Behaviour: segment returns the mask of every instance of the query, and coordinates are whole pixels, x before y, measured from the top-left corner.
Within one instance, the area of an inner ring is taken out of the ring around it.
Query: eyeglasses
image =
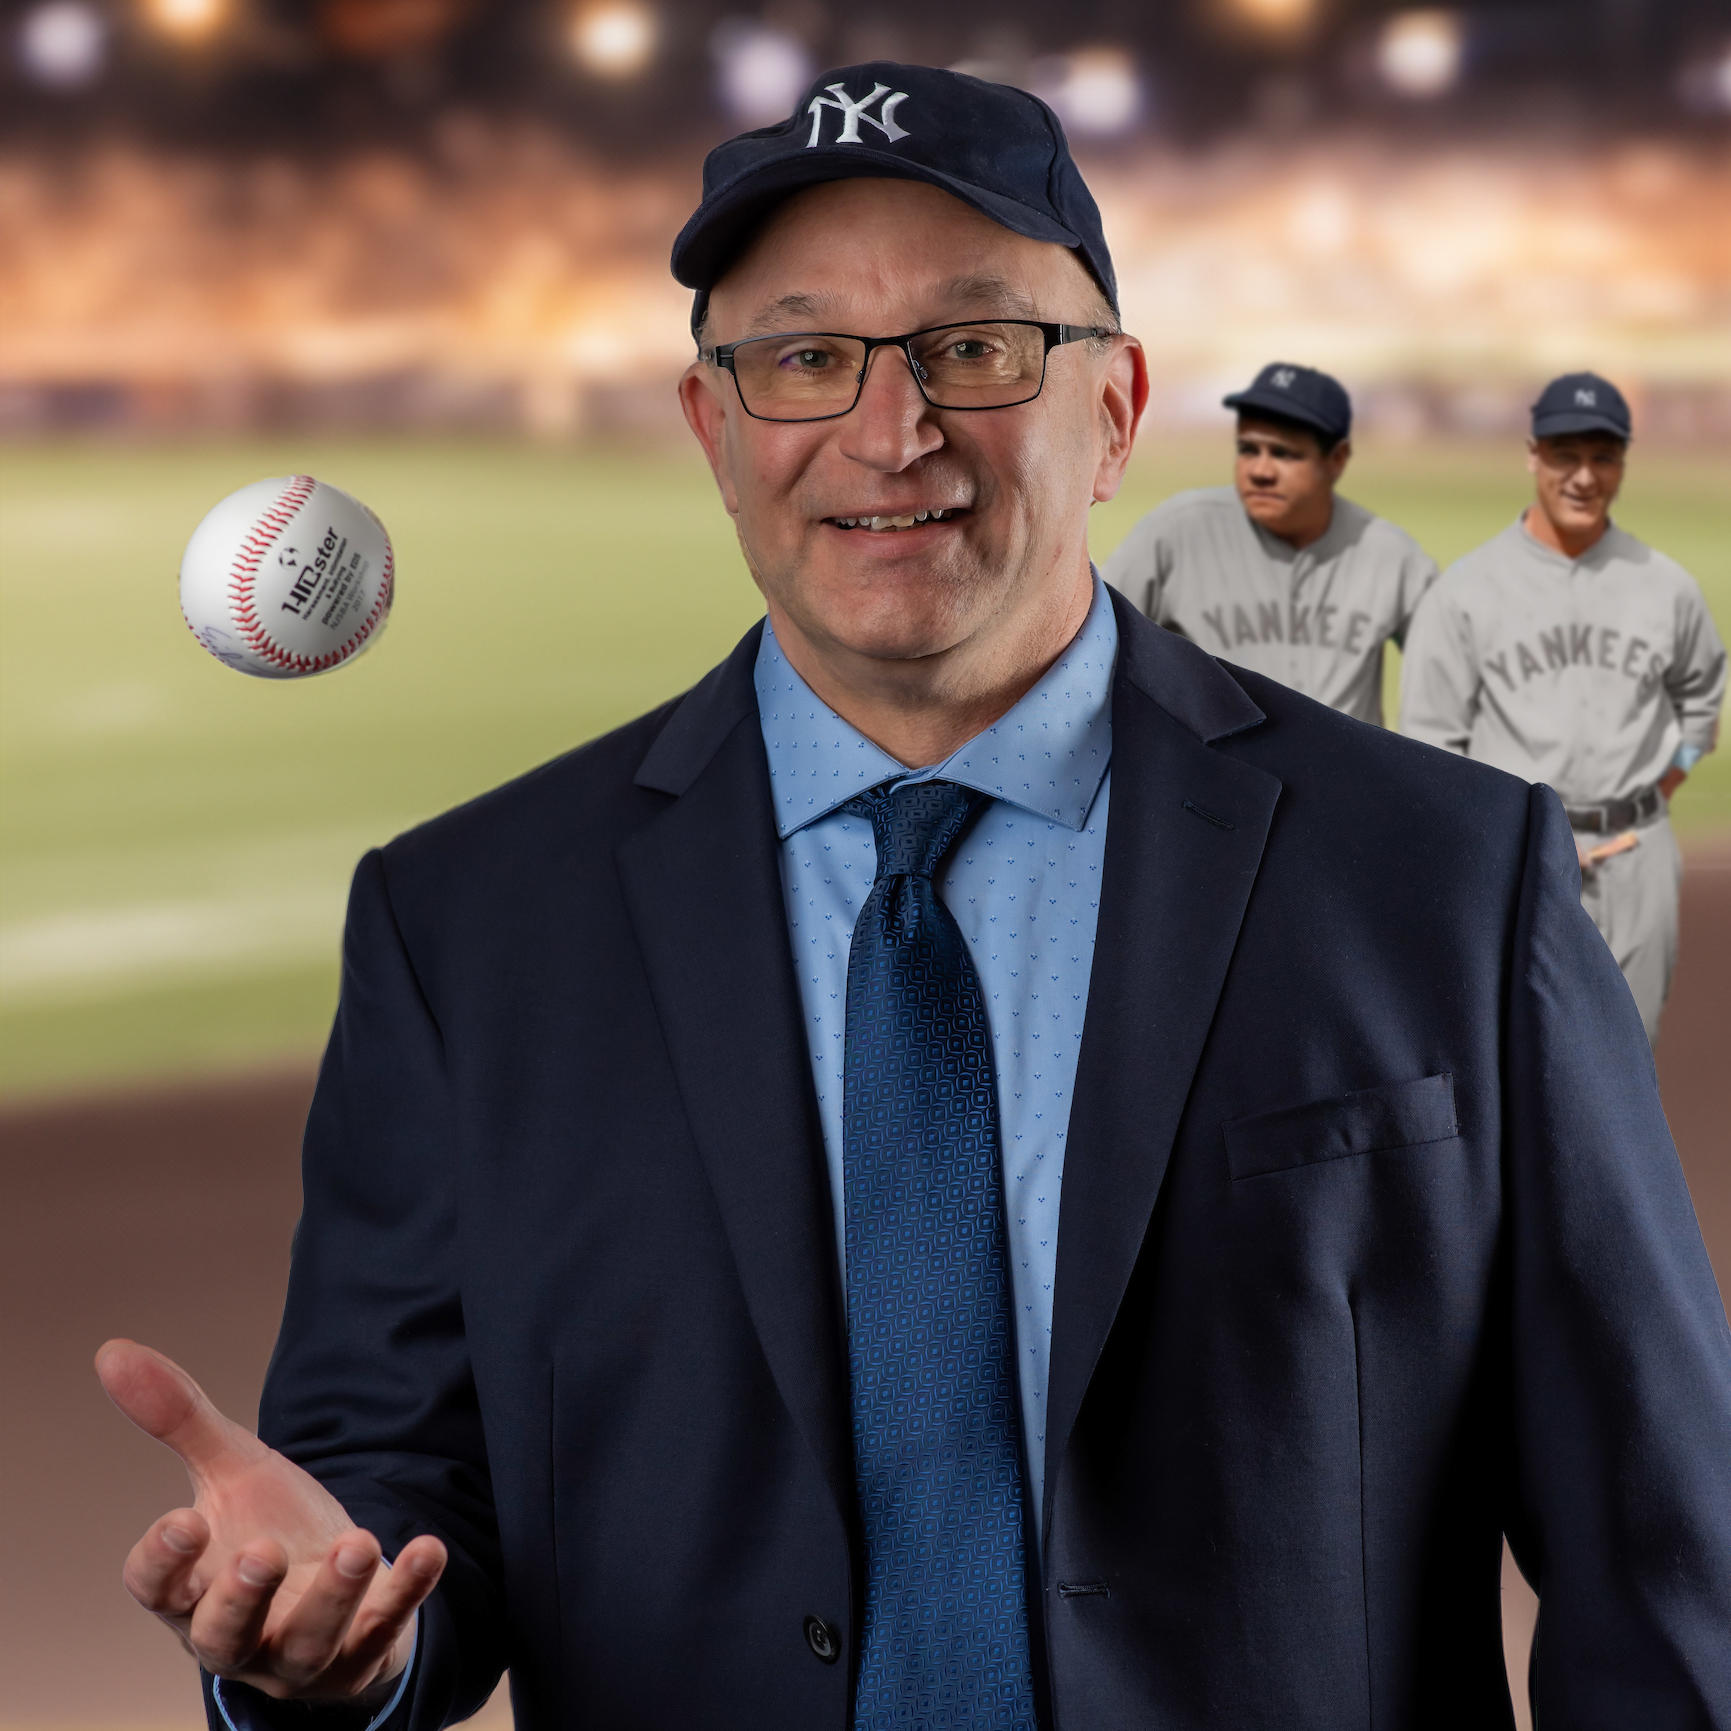
[[[753,338],[699,350],[700,359],[732,373],[746,414],[766,421],[797,422],[837,418],[850,412],[860,399],[871,351],[884,346],[902,350],[925,402],[940,409],[982,410],[1015,406],[1034,400],[1043,388],[1047,355],[1056,346],[1114,335],[1109,328],[1018,320],[991,320],[945,325],[899,336],[870,338],[826,332],[800,331]]]

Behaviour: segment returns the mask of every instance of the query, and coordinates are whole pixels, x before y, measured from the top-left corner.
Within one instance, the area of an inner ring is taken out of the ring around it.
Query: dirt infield
[[[298,1201],[297,1146],[312,1077],[302,1072],[0,1113],[0,1292],[0,1357],[8,1399],[0,1446],[8,1556],[30,1566],[5,1570],[0,1596],[7,1660],[0,1674],[0,1729],[193,1727],[201,1723],[184,1659],[170,1638],[131,1606],[118,1582],[119,1561],[132,1539],[154,1516],[184,1500],[185,1478],[171,1455],[132,1431],[104,1399],[89,1367],[94,1347],[113,1333],[139,1337],[188,1364],[227,1412],[250,1420],[272,1340]],[[1692,856],[1684,893],[1684,954],[1659,1053],[1660,1084],[1722,1290],[1731,1289],[1731,1103],[1726,1066],[1731,1015],[1731,851]],[[1509,1595],[1511,1648],[1531,1638],[1531,1598]]]

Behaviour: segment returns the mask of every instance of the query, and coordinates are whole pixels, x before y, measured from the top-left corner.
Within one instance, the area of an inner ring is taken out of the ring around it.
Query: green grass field
[[[759,611],[725,518],[696,456],[490,443],[304,440],[179,446],[13,445],[0,459],[0,1088],[18,1094],[306,1056],[320,1044],[334,1003],[341,911],[347,875],[363,848],[638,713],[687,685],[721,657]],[[365,498],[393,529],[401,573],[395,616],[381,645],[349,670],[301,684],[248,680],[202,654],[181,624],[174,591],[180,548],[205,509],[236,486],[265,474],[311,471]],[[1347,491],[1405,526],[1444,562],[1503,527],[1527,494],[1517,447],[1368,449],[1355,464]],[[1638,453],[1620,519],[1696,572],[1724,628],[1731,625],[1731,522],[1723,454]],[[1145,445],[1121,498],[1096,514],[1095,554],[1104,556],[1141,512],[1174,489],[1225,479],[1225,440]],[[1731,826],[1731,753],[1705,764],[1676,802],[1686,833]]]

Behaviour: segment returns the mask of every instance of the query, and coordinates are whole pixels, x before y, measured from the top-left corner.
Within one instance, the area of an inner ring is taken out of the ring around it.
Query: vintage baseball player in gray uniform
[[[1224,400],[1239,412],[1235,485],[1178,493],[1141,520],[1102,568],[1104,577],[1156,622],[1191,638],[1224,660],[1261,672],[1356,718],[1381,723],[1383,645],[1402,641],[1419,599],[1437,575],[1437,566],[1405,532],[1334,492],[1350,453],[1351,400],[1335,379],[1311,369],[1277,363],[1265,368],[1251,387]]]
[[[1555,788],[1569,813],[1582,863],[1583,903],[1612,948],[1636,999],[1650,1039],[1655,1039],[1677,955],[1680,858],[1667,817],[1669,796],[1703,753],[1713,749],[1726,682],[1726,653],[1698,585],[1679,565],[1612,523],[1607,513],[1620,484],[1630,426],[1627,407],[1613,386],[1589,373],[1556,380],[1535,404],[1531,461],[1538,498],[1516,523],[1450,568],[1427,597],[1410,633],[1403,678],[1402,731]]]

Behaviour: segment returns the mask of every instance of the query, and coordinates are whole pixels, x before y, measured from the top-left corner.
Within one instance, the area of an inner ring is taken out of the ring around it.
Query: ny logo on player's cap
[[[858,144],[862,142],[859,127],[862,120],[875,127],[892,143],[910,134],[895,121],[895,109],[908,98],[906,91],[890,93],[889,86],[877,83],[868,96],[857,102],[849,98],[845,85],[837,83],[826,87],[830,94],[815,96],[807,107],[813,121],[807,149],[820,144],[824,109],[833,108],[842,115],[842,125],[834,142],[838,144]],[[881,97],[885,98],[876,117],[864,112]]]
[[[1289,390],[1295,381],[1296,375],[1294,370],[1289,368],[1278,368],[1272,373],[1270,381],[1274,386],[1282,390]]]
[[[1597,395],[1596,390],[1588,388],[1577,388],[1574,392],[1574,403],[1580,407],[1593,408],[1597,407]]]

